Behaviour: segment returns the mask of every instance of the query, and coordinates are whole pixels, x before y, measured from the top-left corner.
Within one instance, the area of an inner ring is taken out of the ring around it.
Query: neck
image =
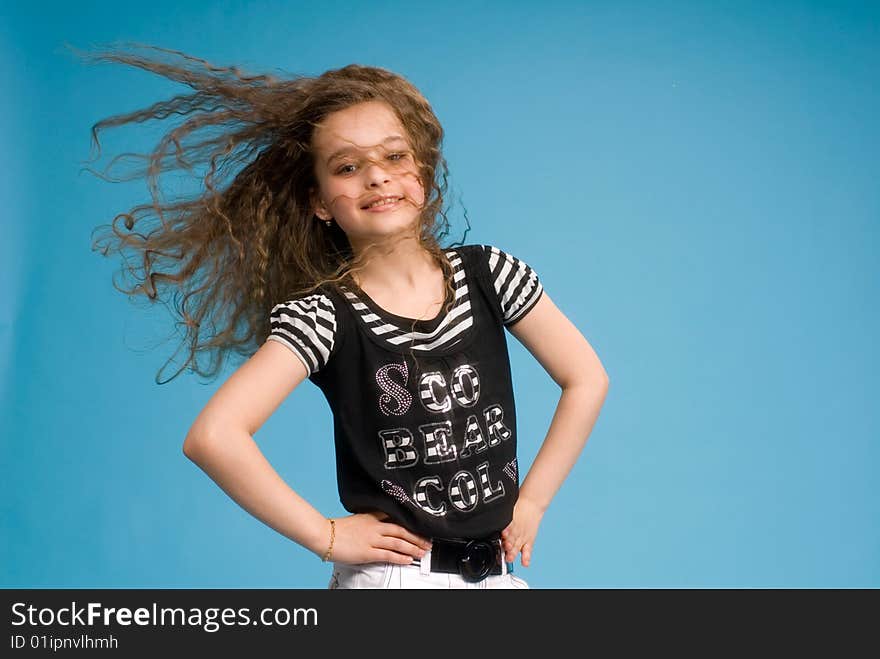
[[[354,274],[355,282],[364,290],[369,287],[379,288],[392,295],[396,292],[410,291],[434,275],[438,267],[432,255],[419,244],[415,236],[397,237],[396,239],[368,248],[367,244],[351,245],[356,256],[368,249],[367,263],[363,268]]]

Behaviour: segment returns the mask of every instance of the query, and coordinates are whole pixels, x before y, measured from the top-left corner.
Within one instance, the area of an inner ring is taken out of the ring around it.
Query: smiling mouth
[[[372,203],[361,208],[364,210],[380,209],[385,207],[389,207],[394,205],[401,201],[404,197],[397,197],[399,198],[375,202]]]

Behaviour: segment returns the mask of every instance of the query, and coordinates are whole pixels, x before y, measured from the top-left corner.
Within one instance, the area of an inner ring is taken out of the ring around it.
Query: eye
[[[351,172],[353,171],[347,168],[352,168],[357,166],[353,164],[346,164],[338,168],[335,173],[338,175],[353,173]],[[407,156],[407,152],[396,152],[388,155],[387,158],[397,162],[401,160]]]

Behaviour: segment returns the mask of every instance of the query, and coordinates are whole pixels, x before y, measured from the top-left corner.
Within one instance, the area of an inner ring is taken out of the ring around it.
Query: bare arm
[[[306,368],[290,350],[276,341],[268,341],[221,386],[195,420],[184,441],[183,452],[244,509],[284,536],[296,542],[322,558],[330,545],[331,522],[291,488],[268,462],[252,437],[281,403],[307,376]],[[381,521],[382,515],[362,513],[337,519],[331,560],[352,563],[384,560],[403,564],[423,554],[428,542],[398,525]]]
[[[184,454],[206,472],[209,477],[243,508],[279,533],[322,557],[327,548],[330,534],[329,522],[323,515],[289,487],[266,459],[252,436],[290,392],[307,377],[306,368],[284,346],[270,341],[265,344],[222,385],[199,415],[186,437],[183,448]]]
[[[609,378],[594,350],[580,332],[555,305],[545,291],[540,300],[522,319],[510,327],[510,331],[533,355],[562,389],[561,395],[547,435],[520,489],[520,497],[530,500],[542,511],[546,509],[572,468],[591,433],[605,399],[609,384]]]
[[[239,429],[231,428],[214,436],[201,437],[195,447],[184,448],[185,454],[200,467],[233,499],[243,508],[275,530],[321,557],[327,549],[330,535],[329,521],[317,510],[288,486],[266,459],[248,432]]]
[[[592,431],[608,389],[609,379],[596,354],[584,337],[555,305],[544,290],[536,305],[509,329],[540,363],[563,390],[545,440],[520,488],[511,523],[502,532],[503,546],[507,562],[512,562],[520,551],[522,566],[528,567],[540,522],[548,506],[572,468]]]

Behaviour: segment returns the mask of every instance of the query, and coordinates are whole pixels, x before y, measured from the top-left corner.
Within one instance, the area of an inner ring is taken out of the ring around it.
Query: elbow
[[[210,437],[204,430],[197,430],[194,426],[187,434],[182,446],[183,453],[186,457],[196,463],[199,456],[204,454],[205,448],[210,441]]]
[[[204,454],[210,444],[213,443],[213,439],[217,434],[218,423],[213,419],[201,413],[195,420],[187,432],[182,448],[183,454],[192,461],[196,462],[199,456]]]
[[[187,435],[183,443],[182,448],[182,452],[188,459],[193,460],[198,448],[196,448],[198,440],[195,436],[191,435]]]
[[[610,380],[609,376],[597,354],[589,344],[584,340],[583,350],[572,349],[566,351],[566,356],[562,360],[555,379],[562,389],[574,389],[592,392],[600,391],[607,392]]]
[[[603,397],[606,395],[609,388],[609,383],[610,381],[606,373],[602,372],[603,373],[598,373],[584,384],[592,391],[601,392]]]
[[[602,389],[607,389],[609,385],[609,377],[603,365],[592,351],[582,355],[574,356],[566,362],[563,371],[557,381],[563,389],[571,388]]]
[[[604,393],[607,393],[609,387],[610,381],[608,374],[603,367],[600,366],[596,374],[594,381],[598,383],[598,385],[594,384],[594,386],[598,386]]]
[[[593,387],[598,387],[603,390],[607,391],[610,381],[609,376],[603,364],[596,353],[591,349],[590,354],[587,359],[588,363],[584,366],[584,371],[587,375],[586,380]]]
[[[562,389],[575,389],[593,392],[600,391],[604,394],[608,391],[610,380],[608,375],[602,367],[586,372],[579,372],[567,380],[562,385]]]

